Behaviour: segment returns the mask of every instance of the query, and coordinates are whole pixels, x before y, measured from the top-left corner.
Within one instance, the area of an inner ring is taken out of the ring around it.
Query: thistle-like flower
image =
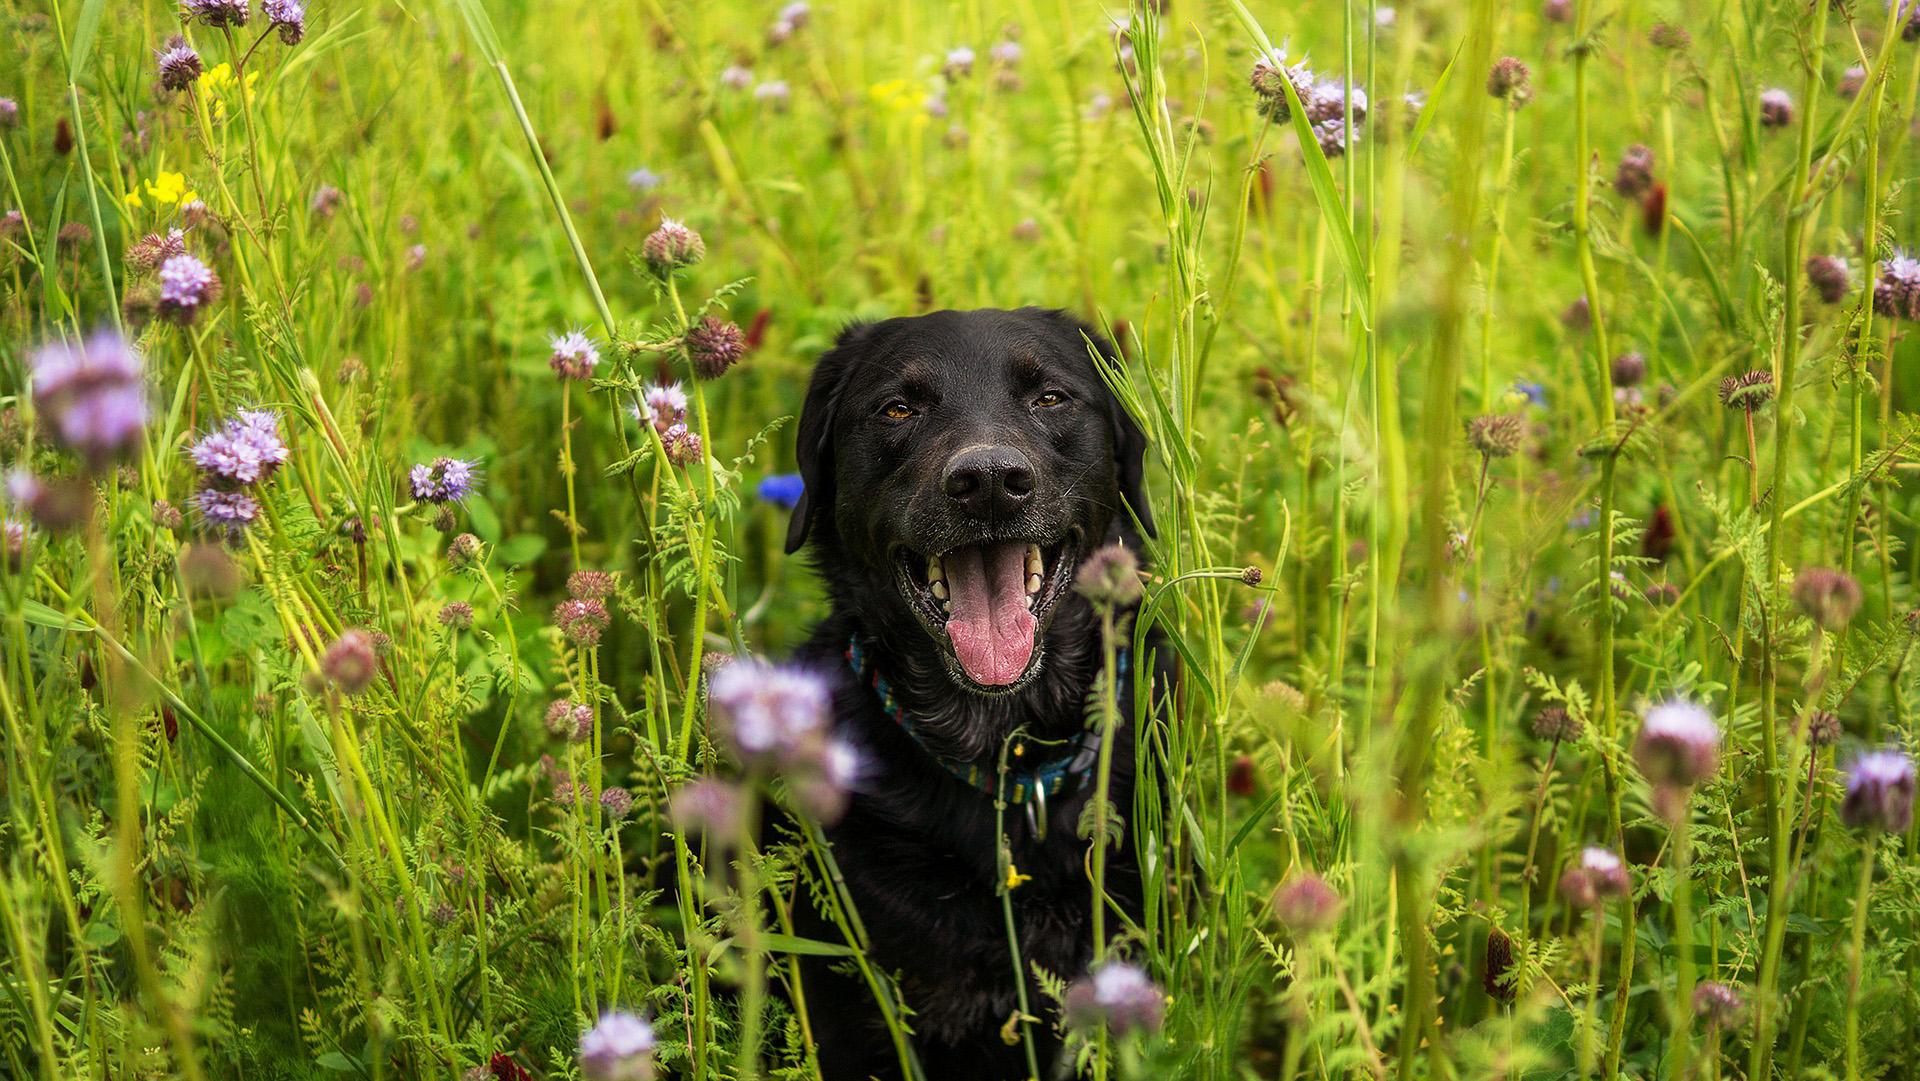
[[[159,294],[158,309],[163,316],[183,325],[192,322],[202,309],[217,300],[220,293],[220,281],[210,267],[192,254],[181,254],[170,257],[158,269]]]
[[[203,67],[200,55],[181,35],[175,35],[169,38],[165,46],[155,52],[160,85],[166,90],[175,92],[187,89],[200,77]]]
[[[570,742],[583,742],[591,737],[594,717],[592,707],[571,699],[557,699],[549,705],[544,717],[544,724],[551,735]]]
[[[1792,599],[1805,615],[1824,630],[1837,633],[1845,628],[1859,608],[1863,599],[1861,588],[1854,578],[1842,571],[1823,567],[1811,567],[1803,570],[1796,576],[1791,592]]]
[[[1330,929],[1337,923],[1344,905],[1342,898],[1322,877],[1309,871],[1292,876],[1276,893],[1273,904],[1275,914],[1282,924],[1297,938],[1305,938]]]
[[[440,609],[437,615],[438,620],[442,625],[454,630],[465,630],[472,626],[474,618],[474,610],[469,602],[455,601],[446,604]]]
[[[1488,74],[1487,91],[1491,97],[1507,102],[1513,109],[1522,106],[1531,98],[1530,70],[1527,64],[1514,56],[1504,56],[1495,62]]]
[[[1645,377],[1647,370],[1647,362],[1645,356],[1638,352],[1627,352],[1614,357],[1610,364],[1610,375],[1613,385],[1618,388],[1636,387]]]
[[[601,791],[599,799],[602,810],[612,821],[617,822],[625,819],[632,811],[634,800],[631,792],[624,787],[610,786]]]
[[[705,257],[705,244],[700,234],[675,219],[663,218],[659,225],[644,239],[642,249],[643,257],[654,271],[664,275],[676,269],[693,266]]]
[[[1543,18],[1550,22],[1563,23],[1570,21],[1572,14],[1572,0],[1544,0],[1542,7]]]
[[[211,27],[224,28],[244,26],[249,18],[249,0],[182,0],[182,19],[198,19]]]
[[[1847,825],[1857,829],[1875,829],[1891,833],[1902,833],[1910,827],[1916,791],[1916,776],[1913,760],[1901,750],[1881,750],[1865,753],[1855,760],[1849,773],[1846,792],[1840,808],[1840,816]]]
[[[609,572],[587,569],[573,571],[567,581],[567,591],[572,598],[586,600],[603,600],[614,593],[616,583],[613,575]]]
[[[1536,738],[1551,742],[1576,742],[1584,732],[1581,722],[1562,706],[1554,705],[1543,708],[1534,718],[1531,728]]]
[[[1654,25],[1648,32],[1648,40],[1655,48],[1669,52],[1677,53],[1686,51],[1690,46],[1692,41],[1690,33],[1682,27],[1669,23],[1661,22]]]
[[[1069,1027],[1085,1032],[1104,1027],[1116,1037],[1137,1031],[1157,1032],[1163,1024],[1166,1001],[1165,994],[1140,967],[1124,961],[1107,961],[1068,987],[1063,1003],[1065,1020]]]
[[[32,393],[36,409],[49,421],[54,440],[81,455],[93,469],[105,467],[137,443],[148,418],[148,402],[143,380],[144,361],[140,353],[117,333],[106,331],[94,335],[81,344],[53,343],[37,351],[30,362]]]
[[[746,350],[744,333],[736,323],[707,314],[685,333],[685,345],[694,372],[701,378],[709,380],[718,378],[743,356]]]
[[[1143,589],[1138,558],[1120,542],[1098,548],[1087,557],[1075,574],[1074,589],[1097,609],[1108,610],[1129,608],[1141,600]]]
[[[1283,51],[1275,50],[1256,59],[1249,76],[1249,83],[1257,96],[1257,109],[1261,116],[1277,124],[1287,123],[1291,118],[1291,104],[1285,90],[1289,85],[1304,106],[1313,92],[1314,76],[1305,63],[1289,65]]]
[[[662,433],[661,438],[668,459],[673,465],[684,466],[695,464],[703,460],[703,448],[701,438],[684,423],[676,423]]]
[[[475,489],[478,479],[477,463],[464,459],[442,456],[430,463],[416,464],[409,470],[409,486],[414,499],[424,502],[442,504],[458,502],[467,498]]]
[[[559,603],[554,610],[553,621],[567,639],[579,646],[590,647],[597,645],[602,634],[610,622],[610,615],[604,603],[598,600],[572,598]]]
[[[1864,87],[1867,71],[1865,67],[1860,65],[1852,65],[1844,70],[1837,89],[1839,94],[1844,98],[1850,100],[1854,99]]]
[[[19,106],[17,100],[11,97],[0,97],[0,130],[9,130],[17,126],[19,121]]]
[[[1582,850],[1580,861],[1568,867],[1560,882],[1561,894],[1571,906],[1581,909],[1591,908],[1600,901],[1627,897],[1632,886],[1623,862],[1613,851],[1597,846],[1589,846]]]
[[[126,262],[137,270],[153,271],[174,256],[186,254],[185,235],[181,229],[171,229],[164,233],[149,233],[130,246],[126,253]]]
[[[1791,96],[1784,88],[1769,88],[1759,95],[1759,118],[1761,126],[1771,128],[1782,128],[1792,123],[1794,116],[1794,104]]]
[[[593,371],[600,361],[600,355],[592,340],[580,330],[575,330],[550,337],[551,352],[549,362],[551,369],[563,380],[584,381],[590,378]]]
[[[1495,414],[1474,417],[1467,424],[1467,438],[1470,445],[1477,452],[1489,458],[1502,458],[1511,456],[1519,449],[1524,435],[1524,424],[1520,416],[1509,414]]]
[[[1627,149],[1617,165],[1614,186],[1615,191],[1624,198],[1637,200],[1644,196],[1653,185],[1654,156],[1650,148],[1641,144],[1634,144]]]
[[[1740,409],[1750,414],[1757,412],[1773,399],[1774,391],[1774,378],[1770,370],[1756,369],[1734,376],[1726,376],[1718,386],[1718,395],[1722,404],[1729,409]]]
[[[374,639],[368,632],[360,629],[349,629],[341,634],[322,656],[320,664],[322,674],[330,683],[349,695],[359,694],[369,686],[377,673],[378,663]]]
[[[1850,284],[1850,270],[1846,258],[1836,255],[1824,255],[1808,258],[1804,268],[1808,282],[1824,303],[1837,303],[1845,297]]]
[[[653,1075],[653,1054],[656,1038],[651,1025],[639,1016],[622,1011],[612,1011],[602,1015],[597,1024],[580,1038],[580,1068],[587,1081],[650,1081]]]

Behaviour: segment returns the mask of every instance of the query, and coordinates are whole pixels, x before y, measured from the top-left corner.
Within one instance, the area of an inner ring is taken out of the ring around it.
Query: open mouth
[[[899,554],[900,581],[911,607],[935,636],[944,639],[952,660],[967,679],[983,689],[1002,693],[1023,684],[1038,666],[1040,633],[1056,602],[1071,581],[1075,555],[1072,537],[1049,543],[1033,540],[1006,540],[953,548],[931,556],[903,549]]]

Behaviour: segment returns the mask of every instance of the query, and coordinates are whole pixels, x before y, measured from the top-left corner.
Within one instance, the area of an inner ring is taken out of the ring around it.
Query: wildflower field
[[[822,673],[778,666],[828,608],[806,556],[783,551],[800,498],[794,428],[813,363],[848,323],[953,308],[1065,308],[1118,347],[1103,375],[1147,438],[1145,484],[1158,525],[1132,577],[1080,584],[1111,627],[1087,725],[1132,745],[1133,806],[1108,813],[1106,759],[1078,838],[1097,898],[1111,852],[1138,860],[1145,903],[1137,920],[1097,902],[1088,971],[1030,969],[999,1030],[1037,1078],[1920,1078],[1920,874],[1912,812],[1920,618],[1914,320],[1919,320],[1920,7],[1904,0],[1442,0],[884,3],[879,0],[412,0],[0,0],[0,759],[0,1078],[816,1078],[818,1018],[857,1004],[807,993],[801,961],[831,958],[884,1014],[898,1076],[945,1076],[919,1053],[913,996],[877,961],[826,834],[875,767],[867,749],[828,730]],[[1116,709],[1116,639],[1154,648],[1179,683]],[[1030,884],[1003,844],[976,887],[1013,916]],[[799,908],[816,906],[833,935],[800,934]]]

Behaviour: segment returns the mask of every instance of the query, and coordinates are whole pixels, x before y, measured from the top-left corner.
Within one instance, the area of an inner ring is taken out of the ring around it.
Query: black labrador
[[[997,859],[995,791],[1006,792],[1005,828],[1018,881],[1011,898],[1043,1073],[1059,1050],[1050,1003],[1038,992],[1033,965],[1070,981],[1084,973],[1092,955],[1088,842],[1075,829],[1092,791],[1098,738],[1086,724],[1086,704],[1102,660],[1098,616],[1072,586],[1081,559],[1106,542],[1140,548],[1136,526],[1152,531],[1142,483],[1144,437],[1095,370],[1088,344],[1112,354],[1082,323],[1056,310],[949,311],[851,326],[817,363],[799,423],[797,455],[805,486],[786,540],[789,553],[809,545],[832,608],[796,659],[833,673],[838,726],[864,752],[861,776],[846,814],[826,832],[868,937],[874,966],[899,975],[919,1060],[929,1078],[1026,1078],[1025,1051],[1004,1037],[1017,1010],[1016,984],[998,889],[1009,874]],[[899,1077],[899,1066],[868,988],[838,965],[809,958],[804,986],[823,1071],[830,1080]],[[1124,680],[1111,772],[1111,800],[1124,820],[1132,805],[1131,680]],[[1123,909],[1138,913],[1140,881],[1130,839],[1111,853],[1106,884]],[[806,935],[839,938],[815,911],[802,911]],[[1023,733],[1004,779],[996,764],[1014,732]]]

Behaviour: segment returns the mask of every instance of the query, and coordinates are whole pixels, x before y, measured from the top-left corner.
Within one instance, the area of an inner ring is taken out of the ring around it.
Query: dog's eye
[[[882,407],[882,415],[888,419],[897,421],[909,419],[916,415],[916,411],[901,400],[892,400]]]
[[[1036,398],[1033,403],[1035,407],[1046,408],[1056,407],[1066,403],[1068,399],[1064,393],[1059,391],[1047,391]]]

